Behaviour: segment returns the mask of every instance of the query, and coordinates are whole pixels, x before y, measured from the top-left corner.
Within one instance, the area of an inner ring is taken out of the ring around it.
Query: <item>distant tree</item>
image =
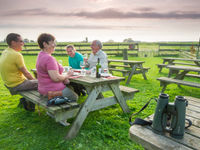
[[[135,41],[131,38],[126,38],[128,39],[124,39],[123,42],[130,43]]]
[[[34,40],[30,40],[31,44],[32,43],[36,42]]]
[[[24,41],[24,43],[29,43],[29,39],[25,38]]]

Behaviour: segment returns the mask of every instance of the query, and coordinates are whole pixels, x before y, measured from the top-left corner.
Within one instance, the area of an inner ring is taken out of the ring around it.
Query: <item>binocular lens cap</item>
[[[169,95],[164,93],[160,93],[159,97],[161,98],[168,99],[169,97]]]
[[[182,96],[176,96],[176,100],[182,101],[186,101],[186,99]]]

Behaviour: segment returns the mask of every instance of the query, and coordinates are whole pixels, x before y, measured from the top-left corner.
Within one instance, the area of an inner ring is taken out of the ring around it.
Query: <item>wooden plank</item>
[[[159,49],[159,51],[181,51],[178,49]]]
[[[55,113],[54,117],[55,115],[55,121],[58,122],[64,120],[71,119],[69,118],[74,118],[77,114],[79,110],[79,108],[73,108],[75,109],[71,109],[67,111],[64,111]]]
[[[110,86],[112,90],[112,91],[116,97],[118,102],[120,105],[122,109],[125,113],[129,113],[130,111],[122,94],[119,88],[119,85],[117,84],[110,84]]]
[[[200,67],[184,66],[177,66],[173,65],[169,65],[165,67],[167,67],[167,68],[175,70],[180,70],[189,71],[200,72]]]
[[[109,67],[121,67],[130,68],[130,66],[128,65],[121,65],[109,64]]]
[[[178,62],[174,62],[174,64],[189,65],[192,66],[198,66],[195,64],[188,63]]]
[[[189,101],[193,101],[199,103],[200,103],[200,99],[198,98],[193,97],[189,96],[183,96]]]
[[[88,97],[85,102],[81,107],[77,115],[77,116],[74,121],[67,134],[65,138],[67,139],[71,139],[75,137],[80,129],[89,112],[92,110],[93,103],[94,103],[98,95],[101,91],[102,87],[100,86],[95,86],[92,90],[88,96]]]
[[[186,118],[191,120],[192,122],[192,126],[196,126],[196,127],[200,128],[200,118],[196,118],[189,116],[186,114]]]
[[[178,143],[172,139],[168,138],[165,136],[157,134],[153,132],[149,129],[139,125],[134,125],[130,127],[129,132],[130,136],[132,140],[137,142],[141,144],[142,144],[143,147],[150,150],[164,150],[162,149],[169,150],[189,150],[192,149],[187,146],[183,145],[179,143]]]
[[[130,72],[130,70],[126,70],[113,68],[109,68],[110,71],[117,71],[126,73]]]
[[[131,88],[126,86],[120,85],[119,88],[121,92],[126,93],[135,93],[140,91],[137,89]]]
[[[185,76],[189,77],[200,78],[200,75],[194,74],[186,74]]]
[[[186,81],[175,79],[164,77],[159,77],[161,78],[157,78],[157,80],[161,80],[160,81],[168,84],[171,83],[179,84],[183,85],[190,86],[198,88],[200,88],[200,84],[198,83],[187,81]]]

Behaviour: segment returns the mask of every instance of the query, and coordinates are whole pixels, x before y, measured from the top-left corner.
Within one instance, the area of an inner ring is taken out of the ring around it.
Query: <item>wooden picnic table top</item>
[[[123,80],[125,80],[125,78],[123,77],[118,77],[114,76],[103,78],[104,77],[99,78],[88,76],[81,76],[77,78],[73,78],[69,80],[72,82],[79,83],[79,84],[91,86],[96,85],[102,84],[115,82],[119,82]]]
[[[141,144],[144,148],[154,150],[162,150],[160,149],[170,150],[174,149],[179,150],[181,150],[200,149],[200,99],[188,96],[184,96],[188,101],[188,107],[186,107],[186,118],[191,120],[192,122],[192,126],[185,130],[184,138],[182,139],[177,139],[173,138],[167,133],[163,135],[160,135],[153,132],[151,127],[150,126],[146,126],[134,125],[130,127],[129,131],[131,139]],[[151,119],[152,121],[154,115],[150,115],[152,116],[146,118],[147,120]]]
[[[179,66],[171,65],[167,65],[166,68],[167,68],[175,70],[180,70],[189,71],[200,72],[200,67],[184,66]]]
[[[187,61],[200,62],[200,59],[194,59],[180,58],[174,58],[169,57],[165,58],[161,58],[164,60],[180,60]]]
[[[141,64],[145,62],[143,61],[139,61],[125,60],[118,60],[108,59],[108,62],[122,62],[132,64]]]

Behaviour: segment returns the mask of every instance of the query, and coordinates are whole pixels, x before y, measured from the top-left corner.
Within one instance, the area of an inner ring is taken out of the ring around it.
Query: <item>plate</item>
[[[108,77],[113,76],[111,74],[107,73],[101,73],[101,76],[104,77]]]

